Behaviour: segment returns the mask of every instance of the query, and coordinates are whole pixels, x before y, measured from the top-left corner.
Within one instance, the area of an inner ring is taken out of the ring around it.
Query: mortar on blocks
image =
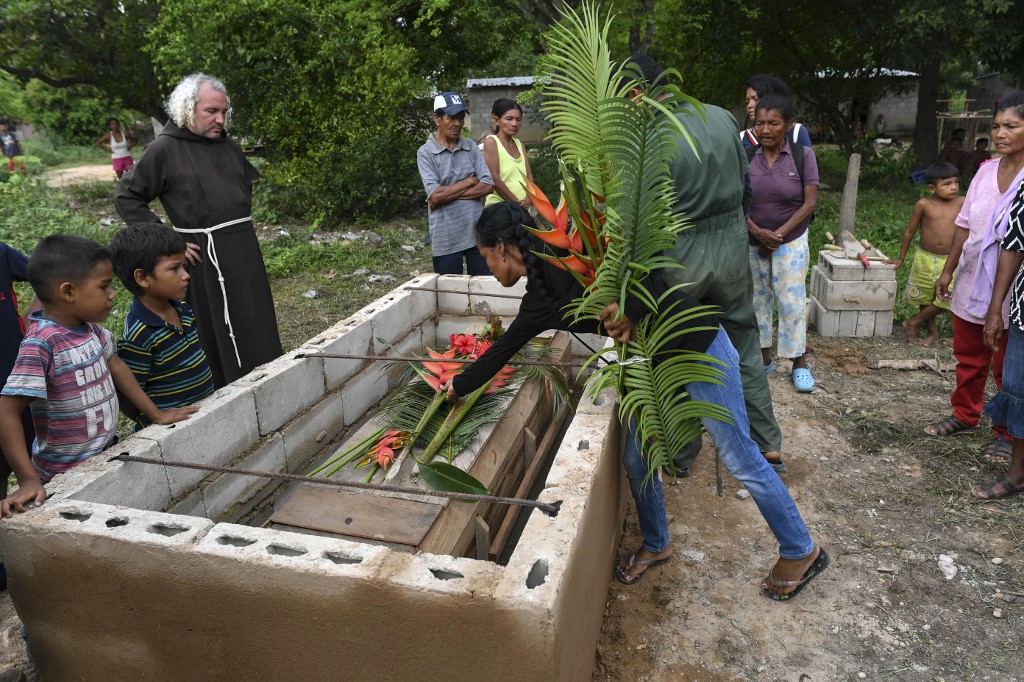
[[[171,426],[152,426],[49,483],[46,504],[0,524],[0,551],[8,571],[11,597],[26,627],[35,665],[42,679],[422,679],[589,680],[616,546],[628,493],[620,475],[620,436],[614,394],[583,400],[564,434],[537,499],[563,502],[556,517],[532,511],[506,565],[460,557],[398,551],[388,547],[237,523],[275,492],[277,481],[111,460],[118,453],[299,474],[378,404],[395,382],[368,361],[299,357],[306,353],[379,354],[391,343],[400,354],[447,343],[448,334],[481,327],[487,314],[503,315],[507,324],[518,308],[518,301],[488,295],[524,291],[502,289],[494,279],[425,275],[410,281],[292,351],[204,400],[191,420]]]

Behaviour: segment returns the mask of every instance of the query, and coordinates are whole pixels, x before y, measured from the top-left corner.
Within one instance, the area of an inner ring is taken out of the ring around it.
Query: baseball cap
[[[458,93],[452,92],[444,92],[439,94],[434,98],[433,111],[443,110],[446,115],[453,116],[459,113],[466,111],[466,108],[463,97]]]

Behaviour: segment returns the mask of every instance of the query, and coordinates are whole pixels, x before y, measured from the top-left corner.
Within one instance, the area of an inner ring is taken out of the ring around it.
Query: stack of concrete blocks
[[[557,451],[539,500],[563,502],[557,517],[533,512],[506,566],[460,557],[408,553],[334,537],[319,537],[237,523],[275,489],[276,481],[110,460],[117,453],[302,474],[312,461],[335,448],[344,429],[364,419],[397,380],[367,361],[301,357],[309,353],[361,354],[418,352],[423,345],[444,346],[448,335],[485,324],[478,312],[512,318],[520,302],[486,295],[523,291],[502,289],[494,279],[429,275],[414,279],[291,352],[205,399],[191,420],[171,426],[151,426],[51,482],[45,505],[5,521],[0,528],[0,551],[10,576],[10,594],[27,630],[40,679],[426,679],[589,680],[627,493],[620,474],[619,429],[614,394],[582,401]]]
[[[869,268],[865,267],[860,260],[846,258],[823,250],[819,256],[819,263],[812,268],[810,287],[809,320],[821,336],[854,336],[858,337],[887,336],[891,334],[897,287],[895,276],[895,266],[872,260]]]

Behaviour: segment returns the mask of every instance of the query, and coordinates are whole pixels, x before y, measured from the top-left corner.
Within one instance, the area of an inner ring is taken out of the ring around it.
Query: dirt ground
[[[1000,477],[1002,467],[984,462],[980,455],[990,436],[987,428],[948,439],[929,438],[919,431],[925,424],[948,414],[954,378],[931,370],[870,370],[876,360],[914,357],[953,362],[950,348],[910,349],[901,330],[891,339],[810,339],[815,353],[811,362],[818,388],[810,395],[795,393],[785,367],[771,378],[775,409],[785,437],[784,450],[789,473],[782,475],[816,539],[829,550],[833,564],[791,603],[773,603],[759,595],[759,587],[778,549],[751,499],[737,499],[738,484],[725,473],[725,497],[716,497],[714,451],[706,446],[689,479],[667,479],[666,499],[676,556],[631,587],[611,581],[593,680],[601,680],[929,680],[1020,680],[1024,637],[1024,505],[1018,500],[976,504],[967,492],[972,483]],[[626,554],[641,543],[634,513],[630,512],[619,554]],[[939,566],[940,555],[951,557],[957,574],[947,580]]]
[[[100,182],[107,182],[114,183],[116,176],[110,164],[93,164],[46,171],[46,181],[49,186],[56,188],[62,188],[70,185]]]

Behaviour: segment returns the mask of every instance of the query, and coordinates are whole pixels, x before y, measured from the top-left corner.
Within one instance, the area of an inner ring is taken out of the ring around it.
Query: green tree
[[[149,58],[147,30],[159,14],[160,4],[157,0],[6,0],[0,6],[0,35],[4,36],[0,50],[0,69],[24,82],[34,78],[56,88],[92,86],[102,96],[151,115],[162,117],[160,89]]]

